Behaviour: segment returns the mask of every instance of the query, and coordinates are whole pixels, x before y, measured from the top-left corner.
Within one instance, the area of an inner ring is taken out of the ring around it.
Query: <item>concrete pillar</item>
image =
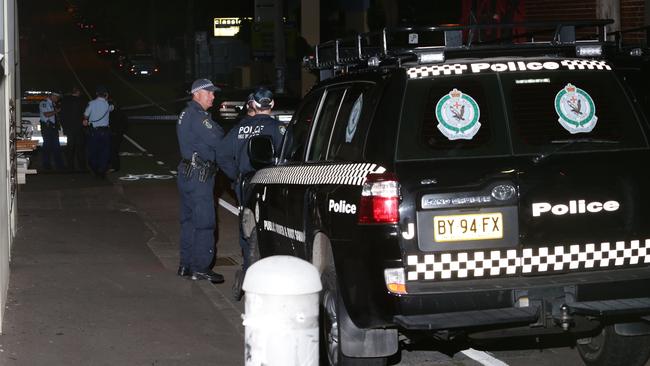
[[[621,21],[620,0],[596,0],[596,6],[597,18],[602,19],[613,19],[614,23],[608,27],[608,32],[620,30],[621,25]]]
[[[283,17],[283,0],[274,0],[274,56],[275,78],[275,93],[278,94],[284,93],[285,89],[284,85],[285,83],[286,61],[286,54]]]
[[[301,0],[301,23],[300,35],[306,40],[309,45],[313,47],[320,42],[320,0]],[[301,72],[301,95],[305,95],[307,92],[317,81],[316,77],[302,67]]]

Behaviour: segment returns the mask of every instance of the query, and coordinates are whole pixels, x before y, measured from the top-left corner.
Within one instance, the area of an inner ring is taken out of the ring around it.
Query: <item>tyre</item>
[[[231,289],[231,298],[235,301],[240,301],[244,294],[242,287],[245,274],[244,269],[239,269],[236,273]],[[254,229],[251,234],[247,241],[250,248],[249,265],[250,266],[261,258],[257,238],[257,231],[258,230]]]
[[[259,244],[257,238],[257,230],[255,227],[247,241],[250,249],[249,266],[261,259]]]
[[[338,318],[340,306],[344,306],[338,296],[338,288],[335,271],[332,264],[323,273],[321,278],[323,286],[321,301],[320,327],[321,337],[320,341],[321,347],[321,365],[340,366],[383,366],[387,365],[387,357],[367,358],[346,357],[341,351],[340,342],[339,316]]]
[[[584,344],[578,344],[577,348],[580,355],[585,364],[589,366],[644,366],[650,355],[650,336],[621,336],[616,333],[612,324],[603,328],[600,334],[591,338],[589,342]]]

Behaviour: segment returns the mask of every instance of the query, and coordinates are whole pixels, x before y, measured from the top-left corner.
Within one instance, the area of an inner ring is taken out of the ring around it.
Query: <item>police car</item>
[[[650,180],[645,170],[650,163],[649,127],[638,102],[607,57],[617,46],[604,38],[607,20],[525,25],[527,34],[546,34],[548,38],[513,42],[475,43],[472,33],[484,29],[479,26],[396,29],[320,44],[310,65],[323,79],[305,97],[288,126],[281,151],[274,153],[266,136],[253,137],[250,142],[251,160],[259,169],[250,181],[241,224],[258,258],[273,255],[294,255],[312,262],[323,275],[321,339],[324,360],[331,365],[384,365],[399,349],[400,340],[478,341],[495,338],[560,334],[572,341],[587,365],[644,365],[650,353]],[[587,41],[577,39],[593,32],[600,37]]]
[[[39,105],[51,92],[50,91],[28,90],[23,93],[23,97],[21,99],[21,125],[19,133],[21,138],[34,140],[37,141],[38,146],[42,146],[43,142],[43,139],[41,131]],[[66,137],[60,129],[59,134],[59,141],[61,146],[67,145],[67,135]]]

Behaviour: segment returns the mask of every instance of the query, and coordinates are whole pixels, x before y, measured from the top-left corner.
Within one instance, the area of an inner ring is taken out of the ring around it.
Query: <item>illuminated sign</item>
[[[231,37],[235,35],[239,32],[240,26],[242,19],[240,18],[214,18],[214,36],[227,37]]]

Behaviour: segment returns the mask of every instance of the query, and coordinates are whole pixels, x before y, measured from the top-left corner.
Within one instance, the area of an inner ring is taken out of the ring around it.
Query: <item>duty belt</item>
[[[198,182],[206,182],[210,178],[214,176],[218,170],[218,168],[215,162],[208,160],[204,160],[199,157],[197,152],[194,152],[191,159],[181,159],[180,173],[188,180],[194,176],[195,172],[198,174]]]

